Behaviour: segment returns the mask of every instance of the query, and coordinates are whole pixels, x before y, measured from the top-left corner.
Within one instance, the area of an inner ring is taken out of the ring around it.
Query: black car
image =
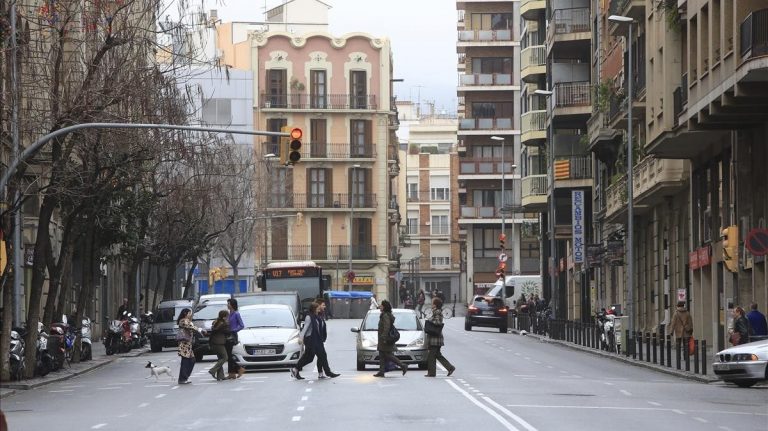
[[[485,295],[475,295],[472,301],[469,305],[465,321],[465,331],[471,331],[473,326],[488,327],[498,328],[500,333],[506,333],[508,328],[508,322],[509,308],[502,297],[502,282],[498,281],[496,286]],[[504,297],[511,297],[514,293],[514,286],[507,285],[504,290]]]

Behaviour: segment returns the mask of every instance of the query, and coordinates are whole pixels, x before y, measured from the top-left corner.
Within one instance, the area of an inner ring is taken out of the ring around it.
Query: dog
[[[154,376],[158,382],[159,376],[163,374],[167,374],[171,379],[174,379],[170,367],[162,366],[158,366],[154,365],[150,360],[145,367],[146,368],[150,369],[150,375],[145,378],[146,379],[150,378]]]

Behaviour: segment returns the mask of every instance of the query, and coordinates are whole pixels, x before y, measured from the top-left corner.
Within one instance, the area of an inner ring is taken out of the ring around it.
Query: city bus
[[[268,264],[262,274],[259,287],[265,292],[294,292],[298,293],[301,303],[302,309],[306,310],[315,299],[322,296],[323,280],[322,268],[312,261],[294,261],[290,262],[278,262]]]

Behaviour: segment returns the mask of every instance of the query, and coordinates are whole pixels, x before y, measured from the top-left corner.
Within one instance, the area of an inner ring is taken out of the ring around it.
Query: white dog
[[[145,367],[150,369],[150,375],[144,379],[147,379],[153,376],[156,378],[156,381],[159,380],[159,376],[162,374],[167,374],[171,379],[175,379],[171,372],[171,368],[164,366],[158,366],[154,365],[150,360]]]

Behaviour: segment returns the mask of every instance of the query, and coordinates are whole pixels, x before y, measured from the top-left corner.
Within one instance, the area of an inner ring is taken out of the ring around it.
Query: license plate
[[[483,311],[483,315],[492,315],[490,316],[494,315],[494,311]]]
[[[254,352],[255,355],[274,355],[276,354],[276,350],[274,349],[255,349]]]

